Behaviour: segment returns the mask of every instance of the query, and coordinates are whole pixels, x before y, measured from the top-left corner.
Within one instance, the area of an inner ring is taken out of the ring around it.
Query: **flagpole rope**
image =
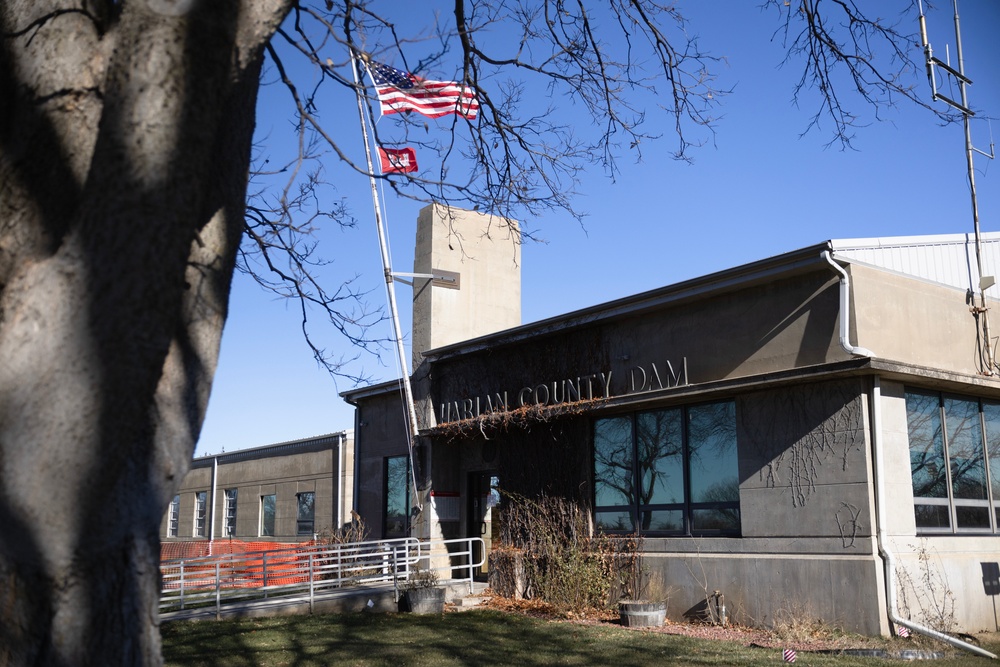
[[[382,211],[383,230],[388,260],[390,267],[392,260],[391,237],[389,233],[387,215],[387,201],[385,197],[385,190],[384,183],[378,181],[377,189]],[[367,133],[371,127],[373,144],[376,144],[375,137],[375,127],[382,117],[381,113],[377,121],[374,117],[370,106],[368,106],[367,111],[362,117],[363,132]],[[407,446],[410,459],[411,481],[414,490],[413,494],[418,500],[417,505],[418,509],[422,509],[416,491],[417,487],[416,482],[411,438],[410,434],[407,434]],[[409,420],[408,407],[408,395],[401,384],[399,392],[401,398],[400,411],[405,422]],[[405,364],[405,360],[398,353],[394,358],[394,366],[400,377],[408,376],[407,368],[400,364]],[[369,158],[368,166],[370,174],[374,173],[370,151],[366,151]],[[355,71],[355,83],[359,82]]]
[[[390,267],[392,262],[391,238],[389,232],[387,216],[387,202],[385,196],[385,190],[384,183],[378,182],[377,188],[381,204],[382,216],[384,223],[384,232]],[[381,112],[378,119],[374,118],[369,105],[366,113],[362,114],[362,126],[367,138],[367,133],[370,125],[374,144],[375,142],[375,126],[380,122],[382,117]],[[406,372],[406,367],[400,368],[401,360],[398,355],[395,358],[395,366],[397,373],[401,374]],[[373,162],[371,158],[371,153],[367,149],[366,143],[366,151],[368,158],[368,163],[369,173],[373,174]],[[359,84],[356,69],[354,75],[355,84]],[[405,405],[403,409],[404,417],[406,412]]]
[[[373,204],[386,284],[387,294],[395,339],[405,404],[410,428],[407,434],[407,444],[410,467],[410,479],[412,484],[414,503],[418,512],[422,512],[423,508],[418,491],[414,455],[414,445],[419,432],[411,385],[399,321],[389,254],[379,199],[379,192],[365,118],[362,88],[358,75],[358,58],[353,48],[349,46],[360,121],[362,129]]]

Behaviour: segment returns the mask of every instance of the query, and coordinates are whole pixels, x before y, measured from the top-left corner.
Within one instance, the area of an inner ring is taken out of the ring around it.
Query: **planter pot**
[[[407,612],[421,614],[443,613],[445,601],[445,588],[421,588],[404,591],[399,599],[398,608],[400,612]]]
[[[626,627],[659,627],[664,624],[666,616],[666,602],[630,601],[619,602],[620,624]]]

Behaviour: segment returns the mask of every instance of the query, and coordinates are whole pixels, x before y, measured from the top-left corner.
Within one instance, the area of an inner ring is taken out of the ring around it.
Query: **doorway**
[[[469,474],[469,506],[468,537],[481,537],[483,541],[483,548],[476,543],[473,548],[473,560],[477,562],[483,560],[483,565],[474,570],[473,576],[476,580],[485,581],[488,576],[488,563],[480,549],[485,549],[485,555],[489,554],[495,546],[499,546],[500,495],[498,474],[494,471],[477,471]]]

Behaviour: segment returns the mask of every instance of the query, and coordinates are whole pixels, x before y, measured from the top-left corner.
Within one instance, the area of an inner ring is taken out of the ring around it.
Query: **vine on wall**
[[[741,423],[746,445],[761,465],[759,474],[769,487],[788,486],[794,507],[803,507],[814,492],[823,467],[833,465],[845,472],[858,454],[863,454],[865,442],[859,386],[856,381],[797,385],[792,389],[780,389],[755,393],[742,398]]]

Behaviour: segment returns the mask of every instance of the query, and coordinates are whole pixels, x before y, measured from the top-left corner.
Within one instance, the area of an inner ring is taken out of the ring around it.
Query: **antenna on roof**
[[[964,127],[967,170],[971,199],[974,228],[976,257],[979,282],[980,303],[977,305],[973,297],[971,311],[977,318],[981,313],[984,340],[981,352],[985,375],[993,375],[996,366],[992,348],[985,291],[995,283],[994,276],[983,274],[980,229],[974,170],[974,152],[989,158],[994,159],[994,146],[991,139],[989,154],[974,147],[971,139],[970,120],[975,114],[968,105],[967,88],[973,82],[965,75],[960,26],[958,0],[953,0],[956,41],[957,69],[934,56],[928,38],[922,0],[918,0],[920,31],[925,55],[927,72],[932,91],[932,100],[944,102],[962,114]],[[937,85],[938,70],[942,70],[944,80],[958,87],[960,100],[956,101],[940,92]]]

